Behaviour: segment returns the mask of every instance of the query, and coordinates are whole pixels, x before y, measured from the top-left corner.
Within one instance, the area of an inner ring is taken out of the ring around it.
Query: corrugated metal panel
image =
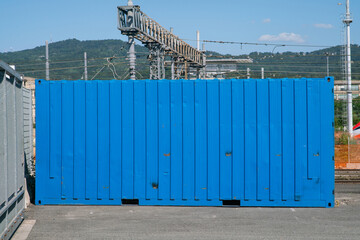
[[[24,88],[23,89],[23,102],[24,128],[24,150],[26,165],[30,175],[33,176],[35,175],[35,171],[33,151],[33,127],[32,118],[33,120],[32,113],[32,93],[30,89]]]
[[[23,110],[22,85],[20,77],[16,72],[0,60],[0,239],[9,239],[13,232],[22,221],[22,214],[24,207],[24,153],[23,130]]]
[[[113,81],[48,81],[40,80],[36,81],[37,123],[37,177],[36,198],[38,204],[105,204],[120,205],[123,199],[138,199],[140,205],[171,205],[218,206],[234,201],[242,206],[332,207],[334,200],[333,90],[333,78],[319,79],[180,80]]]

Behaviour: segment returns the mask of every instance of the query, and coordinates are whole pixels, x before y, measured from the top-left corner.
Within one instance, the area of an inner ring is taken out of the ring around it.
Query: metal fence
[[[0,60],[0,239],[9,239],[13,232],[22,221],[25,202],[24,195],[25,188],[24,179],[24,150],[23,117],[23,96],[22,81],[20,75],[5,63]]]
[[[355,87],[359,88],[360,81],[353,81],[357,86],[352,86],[353,94],[353,126],[354,124],[353,132],[353,136],[350,136],[347,125],[347,111],[348,113],[347,104],[347,98],[346,94],[347,88],[344,81],[339,80],[336,84],[337,90],[335,93],[335,137],[335,167],[338,169],[360,169],[360,100],[359,93]]]

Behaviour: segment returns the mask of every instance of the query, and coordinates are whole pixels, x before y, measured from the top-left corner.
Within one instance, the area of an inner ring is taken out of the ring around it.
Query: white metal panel
[[[7,159],[7,149],[6,142],[7,144],[6,117],[6,89],[4,81],[5,81],[5,73],[4,71],[0,71],[0,211],[5,207],[7,192],[7,161],[4,160]]]
[[[33,132],[32,111],[32,97],[31,90],[29,89],[23,88],[23,115],[24,141],[24,155],[26,163],[27,169],[28,170],[30,175],[34,175],[35,172],[33,158]]]
[[[23,121],[23,104],[22,81],[20,75],[0,60],[0,239],[9,239],[17,227],[21,222],[23,217],[22,214],[24,207],[24,144]]]

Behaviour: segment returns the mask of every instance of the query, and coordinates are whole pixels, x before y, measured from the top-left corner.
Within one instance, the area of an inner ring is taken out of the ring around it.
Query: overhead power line
[[[68,67],[58,68],[54,68],[50,69],[50,71],[63,70],[72,69],[76,69],[83,68],[83,66],[79,66],[77,67]],[[41,72],[45,70],[43,69],[36,69],[38,70],[22,71],[22,73],[38,72]],[[100,65],[92,65],[88,66],[88,68],[97,67],[107,66],[109,64],[102,64]],[[126,63],[127,62],[118,62],[116,63],[112,64],[115,65]]]
[[[323,45],[316,45],[298,44],[291,44],[273,43],[265,43],[247,42],[242,42],[230,41],[212,40],[201,40],[201,42],[205,43],[209,43],[228,44],[246,45],[265,46],[270,46],[289,47],[305,47],[322,48],[326,48],[333,47],[335,46]],[[185,39],[183,40],[190,41],[196,41],[198,40],[190,39]]]
[[[77,62],[82,62],[85,60],[83,59],[77,59],[73,60],[66,60],[52,61],[48,61],[52,64],[68,63]],[[15,63],[11,63],[12,65],[16,65],[17,67],[24,66],[31,66],[42,65],[46,62],[44,60],[43,62],[31,64]],[[88,61],[101,60],[105,60],[112,57],[110,57],[104,57],[100,58],[93,58],[87,59]],[[113,57],[114,58],[118,59],[123,58],[127,58],[127,56],[120,56],[118,57]]]

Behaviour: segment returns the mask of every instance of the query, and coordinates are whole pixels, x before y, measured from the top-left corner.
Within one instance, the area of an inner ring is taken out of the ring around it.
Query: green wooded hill
[[[127,54],[128,44],[120,40],[103,40],[81,41],[74,39],[70,39],[49,44],[50,74],[50,79],[66,79],[71,80],[82,79],[84,76],[83,60],[84,52],[87,52],[88,62],[88,75],[89,79],[128,79],[128,65]],[[251,68],[251,78],[261,78],[261,68],[265,68],[265,77],[272,78],[324,77],[326,74],[326,56],[329,55],[330,75],[335,77],[335,80],[343,80],[343,72],[341,54],[342,46],[336,46],[330,48],[309,52],[286,52],[282,53],[260,52],[254,52],[247,55],[241,55],[237,56],[229,55],[225,55],[211,51],[206,51],[207,59],[236,58],[249,58],[253,59],[253,64],[238,64],[235,71],[226,74],[225,78],[246,78],[246,68]],[[45,46],[40,46],[35,48],[21,51],[13,52],[0,53],[0,59],[10,64],[16,65],[16,70],[25,76],[38,78],[42,79],[45,78]],[[147,79],[149,76],[149,62],[147,59],[148,51],[146,47],[136,45],[138,79]],[[360,79],[360,45],[352,45],[352,59],[353,63],[352,67],[353,79]],[[336,128],[339,129],[344,125],[343,118],[346,108],[345,101],[335,101],[335,118]],[[360,122],[360,96],[354,100],[354,123]],[[115,57],[111,60],[111,64],[106,60],[111,57]],[[167,76],[170,76],[169,71],[169,67],[167,67]]]
[[[84,52],[87,52],[88,60],[88,75],[90,79],[94,77],[97,72],[96,79],[126,79],[128,66],[127,55],[128,44],[120,40],[102,40],[80,41],[76,39],[70,39],[49,44],[50,74],[51,79],[79,79],[83,78],[83,58]],[[265,70],[265,77],[277,78],[294,77],[324,77],[326,74],[326,53],[329,53],[329,57],[330,75],[338,79],[343,79],[341,60],[341,45],[329,48],[310,52],[292,52],[276,53],[266,52],[262,53],[258,52],[254,52],[247,55],[234,56],[232,55],[223,55],[219,53],[208,51],[207,53],[208,59],[221,58],[251,58],[255,62],[251,64],[241,64],[237,65],[237,71],[232,72],[225,75],[226,78],[246,78],[246,68],[251,68],[251,78],[259,78],[263,66]],[[16,65],[17,72],[18,71],[26,76],[38,78],[45,78],[45,46],[40,46],[35,48],[21,51],[13,52],[0,53],[0,59],[8,63]],[[149,63],[147,59],[148,48],[136,45],[138,79],[145,79],[149,77]],[[360,79],[360,45],[352,45],[353,79]],[[106,58],[112,57],[116,57],[109,64]]]
[[[91,79],[97,72],[101,72],[96,77],[96,79],[114,79],[113,71],[115,66],[116,73],[119,77],[126,76],[128,67],[127,54],[128,44],[120,40],[102,40],[80,41],[76,39],[70,39],[49,44],[50,78],[53,79],[70,79],[68,80],[82,79],[84,72],[84,52],[87,52],[88,64],[88,77]],[[0,53],[0,59],[10,64],[16,65],[16,70],[26,76],[38,78],[45,78],[45,46],[40,46],[35,48],[21,51],[14,52]],[[144,77],[148,75],[147,47],[136,45],[137,59],[137,70],[140,72],[139,79],[143,73]],[[112,65],[109,64],[106,58],[115,57],[111,61]]]
[[[310,52],[295,52],[273,53],[267,52],[263,53],[257,52],[250,53],[248,56],[254,60],[254,64],[242,65],[241,71],[228,74],[228,77],[237,77],[237,73],[244,78],[246,73],[246,69],[248,66],[251,70],[251,78],[260,78],[261,74],[261,68],[263,67],[265,71],[265,77],[274,78],[289,78],[312,77],[322,77],[326,76],[327,59],[326,59],[329,54],[329,75],[335,77],[335,80],[339,80],[344,79],[342,58],[343,56],[341,53],[342,45]],[[353,79],[360,79],[360,45],[352,45],[352,60],[353,64],[352,67]],[[240,57],[248,57],[244,55]]]

